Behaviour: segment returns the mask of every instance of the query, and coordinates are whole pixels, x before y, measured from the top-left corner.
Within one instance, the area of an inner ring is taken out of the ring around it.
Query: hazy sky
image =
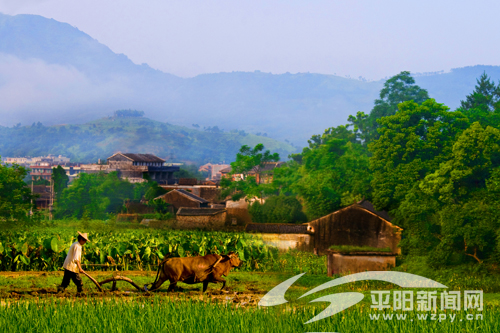
[[[281,73],[313,72],[326,74],[349,75],[354,78],[380,79],[408,69],[413,72],[430,72],[478,64],[500,65],[500,19],[500,1],[419,0],[415,1],[398,0],[388,1],[367,0],[363,1],[348,1],[298,0],[275,1],[270,0],[234,1],[104,0],[0,0],[0,12],[7,14],[37,14],[71,24],[109,47],[116,53],[123,53],[136,63],[146,63],[154,68],[183,77],[189,77],[204,73],[259,70],[264,72]]]

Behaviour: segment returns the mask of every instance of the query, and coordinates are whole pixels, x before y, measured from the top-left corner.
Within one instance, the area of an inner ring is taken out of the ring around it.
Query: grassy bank
[[[443,266],[438,269],[430,267],[424,257],[412,256],[406,256],[399,259],[398,266],[393,270],[416,274],[437,281],[447,286],[453,290],[482,290],[489,293],[500,293],[500,270],[494,265],[484,263],[480,264],[466,264],[450,266]]]

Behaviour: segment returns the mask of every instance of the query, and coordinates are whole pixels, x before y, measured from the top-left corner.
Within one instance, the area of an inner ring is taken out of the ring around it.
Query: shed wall
[[[224,211],[214,215],[176,215],[177,222],[176,227],[183,229],[195,229],[218,230],[223,229],[225,225],[226,219],[226,212]]]
[[[263,243],[269,246],[277,247],[280,251],[284,252],[291,249],[308,252],[312,252],[314,243],[311,235],[307,234],[279,234],[263,233],[261,234],[255,234],[262,237]]]
[[[314,246],[317,250],[319,254],[325,254],[325,251],[332,245],[370,246],[371,247],[382,248],[389,247],[395,253],[400,253],[400,249],[398,245],[401,238],[400,233],[400,229],[376,215],[369,212],[362,208],[356,206],[352,206],[326,216],[308,223],[314,230],[315,237],[314,242]]]
[[[395,267],[395,256],[382,256],[372,255],[368,256],[360,255],[361,256],[353,255],[344,255],[336,253],[329,253],[327,261],[327,273],[329,277],[335,274],[350,274],[368,271],[384,271],[389,269]]]

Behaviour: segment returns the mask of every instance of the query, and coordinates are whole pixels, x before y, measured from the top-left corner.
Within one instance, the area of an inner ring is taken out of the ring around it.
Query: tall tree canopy
[[[30,189],[23,180],[27,176],[28,172],[27,169],[16,164],[11,165],[7,164],[3,165],[0,158],[0,221],[17,222],[21,222],[28,221],[30,216],[29,214],[30,210],[36,212],[34,201],[34,197]]]
[[[500,130],[490,127],[484,128],[476,121],[458,137],[454,144],[448,160],[440,164],[436,170],[428,175],[408,193],[401,205],[398,214],[407,229],[407,238],[402,245],[412,250],[420,250],[429,255],[431,265],[439,265],[462,262],[468,258],[480,262],[493,256],[495,252],[499,253],[500,215],[498,208],[500,204]]]
[[[408,192],[413,187],[428,174],[435,171],[441,162],[446,161],[450,153],[456,136],[468,127],[469,123],[467,118],[460,112],[449,112],[447,107],[430,99],[420,105],[412,101],[400,103],[398,113],[380,119],[380,138],[370,144],[369,148],[373,155],[370,159],[370,167],[373,172],[373,179],[372,183],[373,191],[373,203],[379,209],[392,210],[397,209]]]
[[[296,197],[280,195],[278,196],[270,196],[262,205],[259,201],[255,201],[249,208],[249,212],[252,217],[252,222],[263,223],[297,223],[306,222],[307,218],[302,210],[302,206]]]
[[[468,117],[471,122],[479,122],[485,126],[492,126],[498,128],[500,125],[500,82],[497,87],[484,72],[478,80],[477,78],[477,83],[473,92],[467,96],[465,100],[461,102],[461,106],[459,110],[463,112]]]
[[[359,200],[370,194],[370,184],[371,176],[369,170],[369,161],[366,148],[356,141],[355,135],[348,125],[328,129],[321,135],[314,135],[309,142],[309,147],[304,148],[301,154],[294,155],[292,160],[275,171],[273,183],[274,188],[283,194],[297,195],[302,201],[309,220],[331,213],[341,207]]]
[[[116,213],[120,211],[123,206],[125,199],[133,198],[134,194],[134,186],[126,180],[121,180],[115,171],[108,174],[102,173],[92,174],[81,173],[73,183],[71,187],[64,189],[59,199],[56,203],[56,216],[60,218],[65,217],[71,217],[80,218],[84,217],[94,219],[105,219],[108,213]]]
[[[420,104],[429,98],[427,91],[415,84],[415,81],[408,71],[403,71],[392,77],[384,83],[384,87],[380,92],[380,98],[375,100],[375,105],[368,116],[363,111],[359,111],[356,116],[349,116],[348,120],[354,125],[354,129],[357,133],[360,139],[367,143],[377,139],[380,135],[377,131],[379,124],[377,120],[383,117],[394,115],[398,110],[398,105],[403,102],[410,101]]]
[[[221,179],[222,194],[223,198],[231,194],[232,200],[239,200],[245,196],[261,198],[264,194],[269,194],[275,191],[270,184],[258,184],[256,180],[256,176],[250,176],[248,175],[251,170],[255,171],[257,176],[263,173],[262,168],[266,162],[276,162],[280,160],[280,157],[278,153],[272,153],[268,150],[263,150],[265,149],[263,144],[257,144],[253,149],[244,144],[240,149],[236,157],[236,161],[231,163],[231,171],[230,175],[239,174],[243,175],[242,179],[233,180],[229,178],[225,178]]]
[[[52,177],[56,199],[56,200],[60,198],[61,195],[63,190],[68,187],[69,178],[66,174],[65,170],[59,165],[56,167],[52,168]]]
[[[489,111],[493,111],[500,108],[500,84],[496,87],[494,82],[492,82],[486,73],[483,73],[480,78],[476,80],[477,82],[474,91],[470,95],[466,96],[465,100],[461,101],[461,109],[468,110],[476,108],[481,108]]]
[[[294,191],[303,199],[307,214],[310,219],[320,217],[330,213],[340,208],[345,197],[357,197],[359,201],[369,190],[371,177],[368,169],[369,161],[365,150],[361,145],[353,143],[345,139],[340,139],[333,137],[314,149],[308,149],[303,152],[303,161],[299,170],[300,178],[293,187]]]

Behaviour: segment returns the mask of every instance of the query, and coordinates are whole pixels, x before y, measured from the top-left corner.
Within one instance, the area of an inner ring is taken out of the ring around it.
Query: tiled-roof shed
[[[209,201],[206,200],[194,194],[183,189],[176,189],[154,199],[161,199],[170,204],[174,207],[176,212],[182,207],[199,208],[208,207]]]
[[[320,254],[325,252],[332,245],[370,246],[371,247],[381,248],[390,247],[393,252],[399,253],[398,244],[401,238],[401,234],[402,229],[391,223],[391,218],[385,211],[375,211],[372,204],[369,201],[363,200],[359,202],[343,208],[325,216],[305,224],[313,228],[314,235],[315,247]]]

